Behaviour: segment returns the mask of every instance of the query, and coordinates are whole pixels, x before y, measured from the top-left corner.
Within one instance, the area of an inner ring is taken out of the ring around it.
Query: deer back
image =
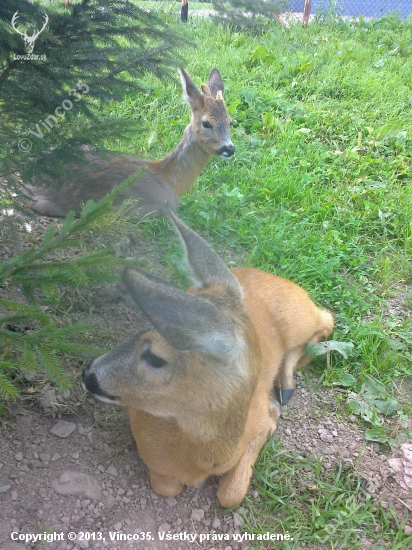
[[[30,203],[30,207],[41,215],[60,217],[67,215],[69,211],[79,212],[83,204],[90,200],[98,200],[107,194],[117,185],[121,183],[136,171],[147,165],[145,161],[128,155],[112,154],[102,157],[88,150],[86,154],[86,163],[80,172],[75,166],[70,176],[62,177],[58,188],[50,187],[36,187],[29,184],[25,186],[34,200]],[[116,209],[122,206],[125,200],[131,200],[129,213],[134,214],[141,218],[151,215],[164,215],[168,212],[165,206],[166,202],[176,211],[178,203],[173,196],[172,191],[158,175],[150,171],[147,171],[113,201]],[[49,181],[50,186],[54,183]]]

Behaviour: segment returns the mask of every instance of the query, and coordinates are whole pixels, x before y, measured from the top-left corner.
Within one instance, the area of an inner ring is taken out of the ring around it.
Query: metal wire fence
[[[340,16],[357,17],[361,16],[377,18],[382,17],[391,12],[397,12],[401,17],[406,18],[412,15],[412,0],[312,0],[311,7],[311,15],[332,13]],[[181,0],[132,0],[137,4],[146,7],[157,8],[163,11],[179,15],[181,6]],[[194,10],[198,15],[209,10],[213,10],[213,6],[210,0],[189,0],[189,13],[193,14]],[[285,11],[287,13],[295,12],[302,13],[304,8],[305,0],[290,0]]]
[[[412,14],[412,0],[312,0],[311,9],[311,14],[332,12],[342,16],[351,16],[356,17],[360,16],[369,17],[382,17],[386,15],[390,12],[397,12],[401,17],[406,18]],[[291,0],[288,5],[288,11],[297,12],[303,12],[305,0]]]

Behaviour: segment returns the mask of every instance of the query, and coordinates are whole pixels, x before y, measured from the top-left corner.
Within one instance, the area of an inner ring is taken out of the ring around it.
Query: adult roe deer
[[[253,465],[268,434],[274,430],[279,411],[270,399],[275,379],[286,368],[293,374],[293,369],[307,365],[311,360],[306,353],[306,343],[324,340],[332,333],[334,322],[330,313],[315,306],[304,290],[288,280],[251,268],[237,268],[230,271],[204,240],[170,211],[170,216],[185,248],[186,260],[195,284],[185,293],[162,280],[133,267],[126,268],[123,275],[124,284],[137,305],[150,321],[151,326],[92,362],[82,375],[83,387],[103,401],[127,404],[131,427],[141,457],[149,469],[151,486],[155,492],[168,497],[178,495],[185,485],[198,485],[211,474],[223,474],[216,494],[222,507],[238,506],[247,492]]]
[[[136,199],[137,203],[131,209],[140,216],[168,214],[164,208],[166,202],[176,211],[181,197],[188,190],[213,156],[228,159],[236,152],[230,137],[230,119],[223,100],[224,85],[218,69],[213,69],[210,74],[208,84],[201,86],[202,92],[196,87],[187,71],[179,69],[184,95],[190,106],[192,115],[190,124],[185,129],[182,140],[174,150],[161,160],[154,161],[141,159],[125,154],[111,153],[105,158],[89,150],[86,154],[88,162],[80,167],[70,166],[70,175],[63,177],[56,188],[25,185],[32,197],[31,208],[40,214],[50,216],[64,216],[71,210],[79,212],[82,203],[88,200],[101,198],[142,166],[146,166],[148,171],[114,201],[115,206],[120,206],[125,199]]]

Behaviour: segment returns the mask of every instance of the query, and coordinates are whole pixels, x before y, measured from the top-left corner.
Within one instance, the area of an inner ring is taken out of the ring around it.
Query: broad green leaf
[[[274,124],[274,120],[275,120],[274,116],[272,112],[266,112],[262,114],[263,126],[267,129],[269,130],[273,128]]]
[[[365,375],[365,380],[362,385],[361,391],[375,398],[380,397],[385,397],[387,394],[387,390],[383,384],[379,382],[369,375]]]
[[[392,414],[401,408],[398,402],[395,398],[389,396],[384,400],[375,400],[374,404],[377,410],[381,413],[387,416]]]
[[[346,359],[351,355],[353,350],[354,346],[352,342],[340,342],[331,340],[329,341],[320,342],[316,344],[311,343],[307,343],[306,350],[309,357],[314,358],[323,355],[332,351],[337,351]]]
[[[346,387],[354,386],[356,383],[356,378],[352,375],[348,373],[343,373],[340,377],[340,384]]]
[[[382,427],[373,427],[375,428],[367,429],[365,432],[365,438],[369,441],[374,441],[382,443],[386,443],[390,445],[391,446],[395,443],[395,439],[394,439],[387,435],[384,428]]]

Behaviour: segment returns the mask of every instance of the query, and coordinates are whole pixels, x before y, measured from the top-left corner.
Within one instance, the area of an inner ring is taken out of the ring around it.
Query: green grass
[[[337,385],[359,395],[366,393],[365,410],[359,414],[370,436],[383,444],[409,436],[399,423],[411,411],[408,403],[388,418],[382,412],[385,402],[396,400],[396,379],[412,376],[412,298],[405,288],[412,280],[412,21],[388,17],[375,22],[316,22],[304,29],[298,24],[288,31],[277,24],[263,36],[216,27],[204,18],[193,18],[181,31],[197,46],[187,49],[188,69],[198,84],[205,82],[210,69],[218,66],[226,83],[225,99],[233,120],[232,137],[237,150],[232,162],[212,161],[183,200],[180,215],[225,257],[284,276],[303,286],[318,303],[330,309],[336,318],[335,340],[354,342],[354,354],[348,359],[333,357],[331,368],[321,376],[326,385]],[[256,466],[256,485],[261,496],[258,509],[254,501],[248,502],[249,532],[288,531],[294,534],[294,542],[273,543],[271,547],[303,548],[362,548],[362,537],[375,542],[375,549],[412,548],[411,537],[404,536],[394,514],[375,505],[353,470],[322,471],[321,465],[278,450],[270,441]],[[182,103],[180,85],[168,86],[151,81],[147,95],[125,98],[121,106],[107,106],[107,112],[137,120],[140,131],[128,144],[107,141],[108,146],[150,158],[159,158],[177,144],[190,115]],[[160,241],[169,241],[171,233],[164,221],[144,223],[145,231]],[[177,252],[174,240],[166,254],[168,262],[176,260]],[[397,313],[389,304],[398,304]]]
[[[271,438],[263,449],[254,470],[254,487],[259,493],[259,499],[247,498],[248,514],[244,516],[246,532],[255,536],[255,541],[259,534],[269,533],[283,535],[288,534],[291,539],[265,546],[250,542],[250,549],[267,548],[297,549],[307,547],[320,548],[365,549],[365,538],[375,542],[374,550],[389,550],[412,549],[412,538],[403,536],[402,526],[391,508],[384,508],[371,497],[364,487],[362,481],[352,467],[345,469],[339,464],[333,470],[323,468],[321,458],[315,461],[281,450],[280,445]]]

